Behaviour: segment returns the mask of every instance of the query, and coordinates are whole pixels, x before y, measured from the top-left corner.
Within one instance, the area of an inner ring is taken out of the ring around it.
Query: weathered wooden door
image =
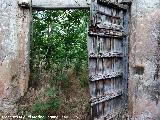
[[[88,44],[89,66],[89,79],[90,83],[91,105],[91,110],[92,120],[97,119],[104,119],[108,120],[116,117],[120,114],[123,114],[127,108],[127,89],[128,67],[128,29],[128,6],[123,4],[120,0],[91,0],[91,11],[90,22],[88,32]]]

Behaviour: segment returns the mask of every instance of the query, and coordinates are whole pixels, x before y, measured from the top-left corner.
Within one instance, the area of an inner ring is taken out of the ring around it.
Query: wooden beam
[[[89,8],[91,0],[32,0],[32,8],[35,9],[45,10],[46,9],[69,9],[84,8]]]

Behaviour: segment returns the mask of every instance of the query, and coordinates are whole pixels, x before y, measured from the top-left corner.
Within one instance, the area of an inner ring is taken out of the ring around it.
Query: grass
[[[74,67],[70,67],[66,68],[61,66],[62,68],[53,69],[48,72],[44,72],[45,74],[41,79],[39,82],[40,86],[33,88],[31,87],[27,94],[20,100],[22,101],[20,105],[19,106],[19,114],[22,115],[26,115],[26,116],[30,115],[37,116],[35,115],[48,116],[54,116],[52,115],[59,116],[69,116],[71,120],[78,119],[76,118],[78,115],[78,118],[85,119],[87,116],[90,110],[89,109],[89,101],[88,82],[88,78],[86,70],[82,69],[76,75],[77,71],[75,71]],[[34,118],[34,120],[44,120],[48,118],[46,118]]]

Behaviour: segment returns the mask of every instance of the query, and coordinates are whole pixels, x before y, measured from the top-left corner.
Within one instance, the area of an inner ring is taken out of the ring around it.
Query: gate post
[[[129,70],[130,74],[129,81],[129,113],[133,116],[134,120],[143,120],[152,119],[159,120],[160,118],[160,18],[160,1],[158,0],[133,0],[132,6],[131,9],[131,14],[130,35],[130,43],[129,64]]]
[[[31,18],[30,9],[23,8],[20,6],[18,6],[18,1],[16,0],[0,0],[0,16],[1,14],[0,21],[0,115],[5,115],[15,113],[15,104],[21,96],[23,96],[25,91],[27,90],[29,77],[29,26]]]

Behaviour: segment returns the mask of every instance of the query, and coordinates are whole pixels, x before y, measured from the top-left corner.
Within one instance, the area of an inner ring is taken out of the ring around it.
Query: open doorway
[[[88,66],[87,43],[87,26],[89,14],[89,10],[75,10],[67,10],[63,11],[61,10],[52,11],[54,10],[37,11],[33,11],[33,20],[32,37],[30,47],[30,70],[31,70],[29,86],[29,91],[23,99],[20,107],[19,114],[28,115],[32,115],[36,116],[41,115],[46,117],[41,119],[48,119],[48,116],[55,116],[60,118],[65,116],[69,119],[86,119],[90,110],[89,106],[88,75],[88,71],[87,66]]]

